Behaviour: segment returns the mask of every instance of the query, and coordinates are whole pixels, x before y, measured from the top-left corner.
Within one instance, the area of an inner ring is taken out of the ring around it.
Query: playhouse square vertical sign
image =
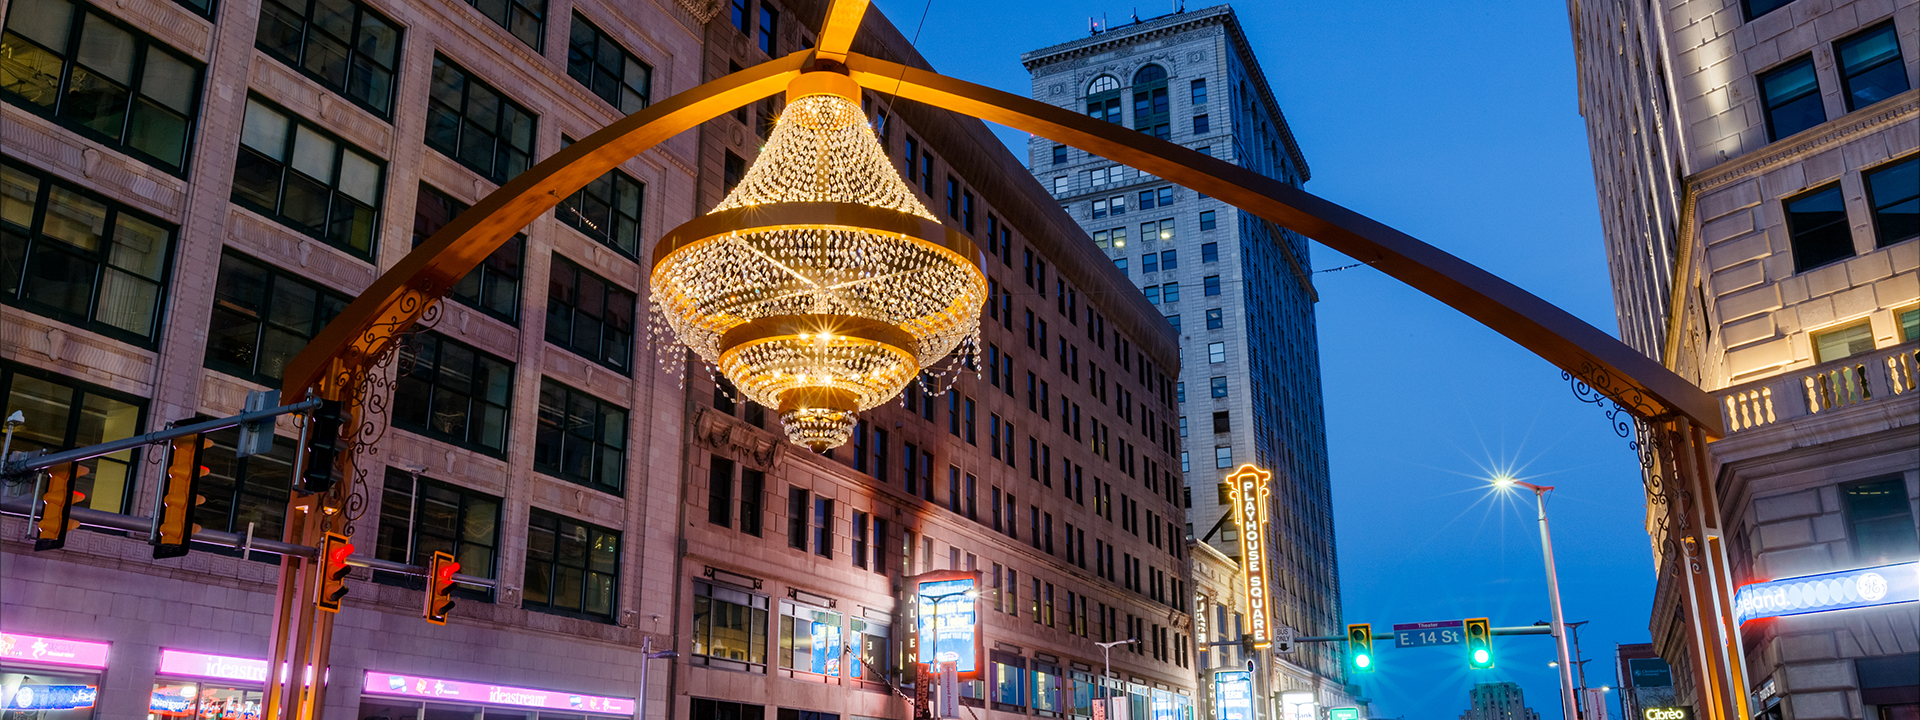
[[[1241,529],[1240,538],[1243,585],[1248,608],[1249,626],[1246,632],[1254,648],[1266,648],[1271,644],[1267,590],[1269,586],[1266,556],[1269,516],[1268,503],[1270,472],[1249,464],[1243,465],[1226,478],[1232,493],[1236,521]]]

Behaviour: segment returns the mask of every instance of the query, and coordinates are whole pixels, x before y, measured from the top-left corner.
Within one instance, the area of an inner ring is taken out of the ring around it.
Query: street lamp
[[[1577,720],[1577,707],[1574,694],[1566,628],[1561,603],[1547,518],[1544,507],[1544,494],[1555,488],[1525,482],[1504,474],[1493,480],[1495,486],[1504,490],[1517,486],[1530,490],[1536,495],[1537,513],[1550,596],[1552,619],[1552,633],[1556,639],[1557,667],[1559,671],[1564,720]]]
[[[656,659],[672,659],[678,657],[678,653],[672,650],[652,651],[653,637],[647,636],[643,638],[642,653],[642,660],[639,670],[640,695],[636,720],[645,720],[647,713],[647,702],[649,697],[648,686],[648,678],[649,660]]]
[[[1111,648],[1118,645],[1135,644],[1139,642],[1137,638],[1130,638],[1120,641],[1100,642],[1094,643],[1103,650],[1104,671],[1101,685],[1103,690],[1102,701],[1111,700],[1111,689],[1108,683],[1111,677],[1111,669],[1110,652]],[[1109,718],[1113,717],[1110,706],[1105,714]]]
[[[920,600],[931,601],[933,606],[931,623],[930,627],[933,638],[933,658],[932,669],[938,670],[941,664],[940,659],[939,647],[940,637],[939,632],[940,604],[948,599],[956,597],[978,598],[980,594],[979,589],[970,588],[965,590],[936,595],[922,595]],[[931,679],[923,679],[919,682],[927,682]]]

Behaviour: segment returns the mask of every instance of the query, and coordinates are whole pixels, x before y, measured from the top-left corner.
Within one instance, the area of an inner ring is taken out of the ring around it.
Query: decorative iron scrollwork
[[[370,504],[369,468],[375,466],[380,443],[390,423],[390,409],[397,378],[410,372],[415,358],[414,341],[419,334],[433,329],[443,314],[438,298],[409,293],[396,309],[395,316],[370,328],[363,337],[374,351],[355,362],[343,362],[336,380],[343,404],[350,409],[354,425],[351,431],[342,433],[350,482],[338,503],[346,519],[345,533],[350,537],[355,533],[357,520],[364,516]]]

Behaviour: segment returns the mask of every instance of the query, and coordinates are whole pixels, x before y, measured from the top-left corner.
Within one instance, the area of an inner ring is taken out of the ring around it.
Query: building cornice
[[[1847,115],[1782,142],[1778,142],[1702,171],[1687,179],[1688,189],[1699,194],[1746,177],[1762,174],[1779,166],[1803,159],[1832,145],[1850,140],[1859,135],[1879,130],[1883,126],[1899,122],[1920,115],[1920,89],[1914,89],[1894,96],[1861,110]]]

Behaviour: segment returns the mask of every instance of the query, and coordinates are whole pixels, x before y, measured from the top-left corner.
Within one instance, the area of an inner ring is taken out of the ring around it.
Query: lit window
[[[691,650],[693,664],[746,670],[765,666],[768,640],[767,625],[769,601],[767,597],[696,580],[694,584],[694,600]],[[694,717],[701,716],[700,700],[694,699]]]
[[[1871,352],[1875,347],[1870,322],[1860,322],[1840,329],[1813,333],[1813,343],[1816,353],[1816,362],[1825,363],[1856,355]]]
[[[1813,61],[1810,55],[1760,76],[1759,80],[1764,100],[1766,121],[1770,140],[1780,140],[1825,122],[1826,118]]]
[[[1896,319],[1901,331],[1902,342],[1912,342],[1920,339],[1920,306],[1913,306],[1905,309],[1896,311]]]
[[[1218,469],[1231,468],[1233,464],[1232,450],[1231,446],[1216,446],[1215,451],[1215,467]]]
[[[11,447],[16,451],[44,450],[50,453],[133,437],[145,429],[146,400],[69,379],[65,376],[0,360],[0,397],[5,399],[5,413],[23,409],[30,421],[18,428]],[[72,490],[84,496],[73,505],[108,512],[126,512],[135,471],[140,467],[141,449],[131,449],[78,463],[90,471],[72,480]],[[5,486],[3,493],[10,501],[31,493],[31,484]]]
[[[1216,364],[1225,362],[1225,346],[1224,342],[1216,342],[1208,344],[1208,356],[1210,364]]]

